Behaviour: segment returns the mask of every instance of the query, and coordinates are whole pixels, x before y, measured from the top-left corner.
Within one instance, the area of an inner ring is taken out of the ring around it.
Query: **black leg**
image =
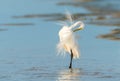
[[[69,68],[72,68],[72,65],[73,53],[71,49],[71,55],[70,64]]]

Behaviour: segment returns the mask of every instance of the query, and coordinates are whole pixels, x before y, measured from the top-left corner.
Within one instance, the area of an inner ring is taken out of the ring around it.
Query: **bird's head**
[[[77,28],[72,31],[75,32],[79,30],[83,30],[84,28],[84,26]]]
[[[76,31],[84,29],[84,23],[80,21],[77,22],[70,26],[70,29],[73,29],[73,32],[77,32]]]

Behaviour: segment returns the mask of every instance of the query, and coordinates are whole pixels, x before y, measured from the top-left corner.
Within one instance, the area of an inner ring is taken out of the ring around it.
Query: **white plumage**
[[[69,52],[67,53],[71,54],[71,49],[73,53],[73,58],[79,58],[79,51],[76,39],[75,38],[74,33],[68,26],[64,26],[59,32],[59,34],[60,42],[59,42],[57,47],[59,51],[60,54],[65,54],[65,52]]]
[[[80,54],[78,46],[76,37],[75,36],[75,32],[84,28],[84,26],[83,22],[79,21],[77,21],[77,22],[69,26],[67,25],[65,25],[60,29],[59,34],[59,38],[60,40],[58,44],[57,45],[58,53],[61,54],[65,54],[67,51],[70,55],[71,53],[71,59],[69,68],[72,68],[72,58],[77,59],[75,58],[79,58]],[[70,14],[66,17],[68,17],[71,22],[72,20],[72,19],[70,15]]]

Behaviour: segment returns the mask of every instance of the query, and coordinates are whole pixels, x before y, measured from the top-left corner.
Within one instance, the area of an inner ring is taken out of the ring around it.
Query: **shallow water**
[[[43,1],[39,0],[24,0],[26,1],[20,0],[9,0],[11,1],[5,0],[0,1],[0,11],[1,9],[0,18],[0,81],[44,81],[100,81],[119,81],[120,79],[120,23],[120,4],[119,0],[66,0],[68,1],[60,0],[59,1],[53,0],[52,1],[46,0]],[[67,10],[71,12],[75,21],[82,20],[85,24],[85,28],[83,31],[77,32],[80,36],[79,43],[81,54],[80,59],[74,60],[73,63],[73,69],[68,69],[70,57],[68,53],[65,57],[57,56],[56,45],[59,41],[58,36],[58,32],[61,26],[56,24],[60,21],[66,21],[65,12]]]

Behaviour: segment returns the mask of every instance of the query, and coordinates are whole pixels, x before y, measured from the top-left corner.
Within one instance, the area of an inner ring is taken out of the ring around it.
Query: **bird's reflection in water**
[[[80,81],[80,73],[81,75],[80,69],[65,69],[67,70],[63,70],[59,72],[58,77],[56,81]]]

